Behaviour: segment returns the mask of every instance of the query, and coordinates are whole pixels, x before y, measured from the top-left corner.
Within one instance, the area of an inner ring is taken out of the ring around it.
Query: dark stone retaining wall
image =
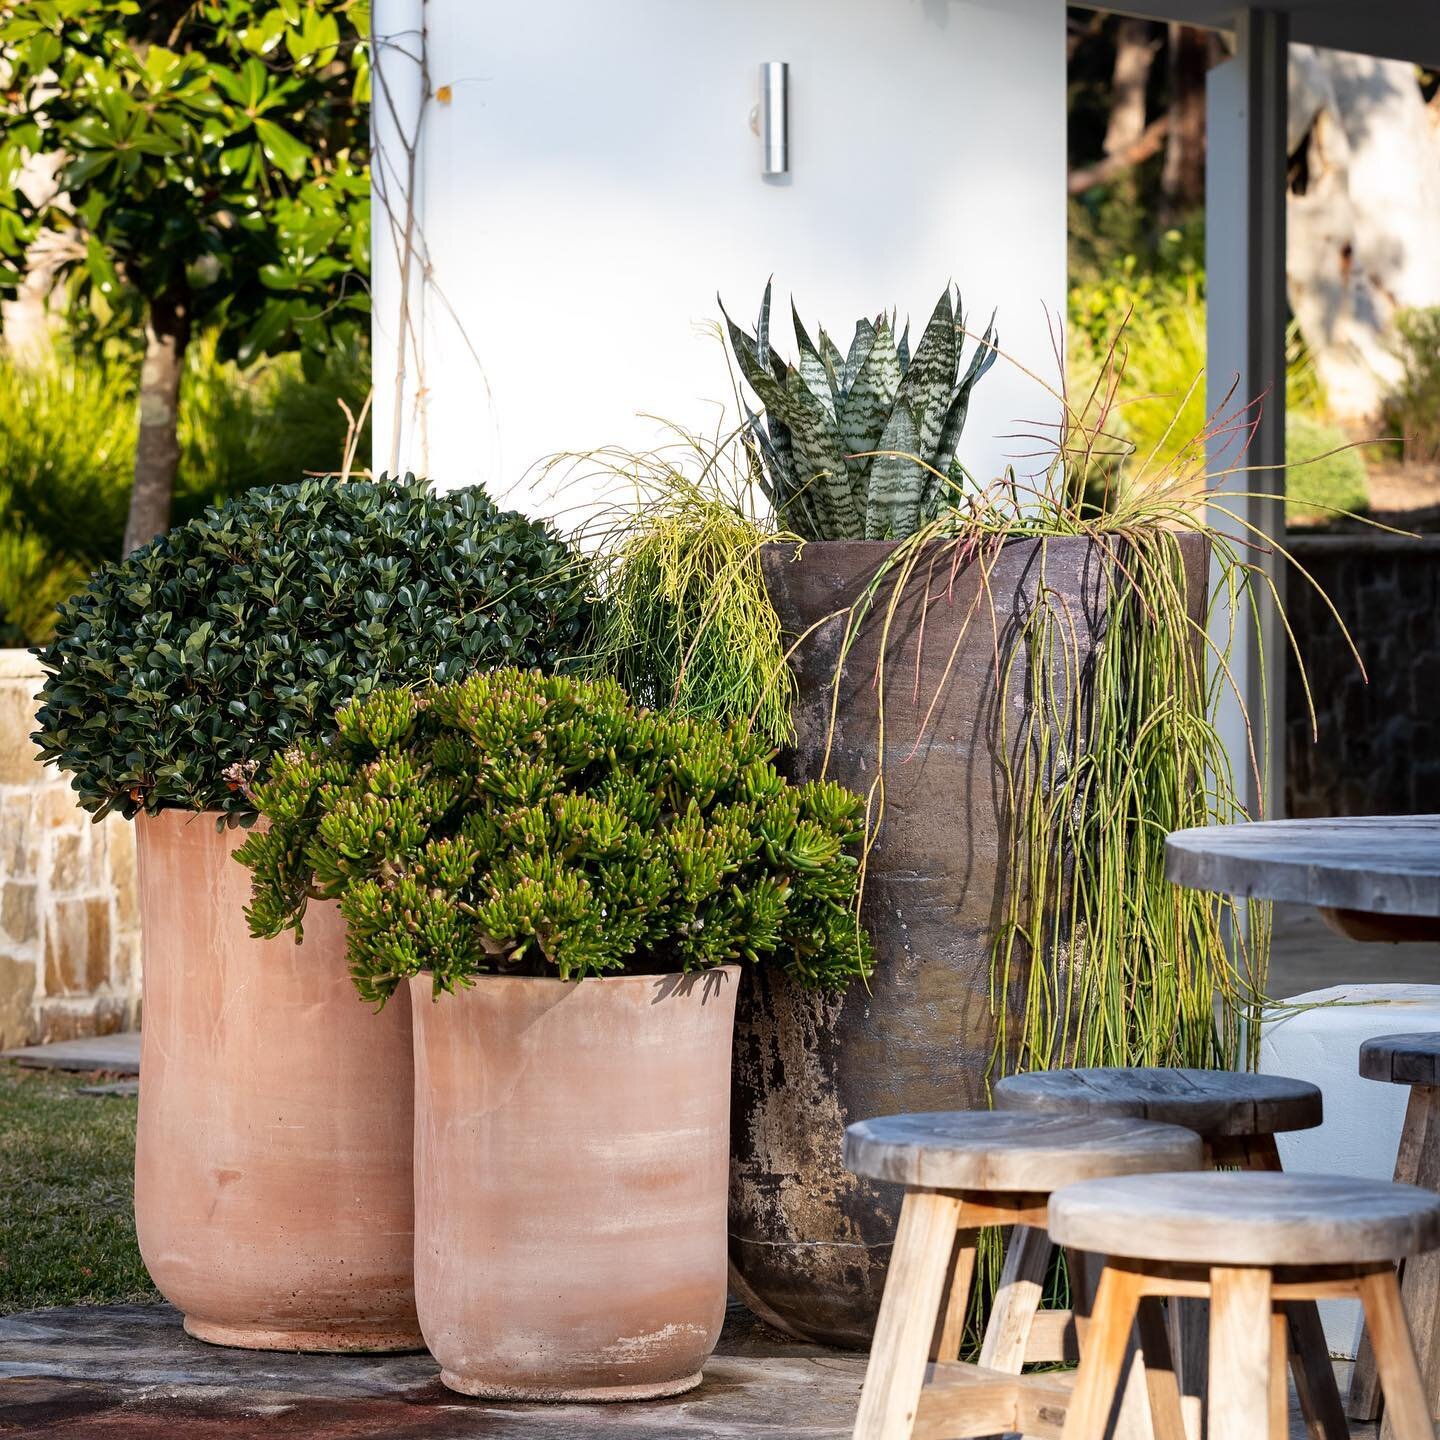
[[[1333,602],[1352,636],[1369,673],[1366,683],[1323,601],[1300,575],[1290,574],[1286,607],[1306,664],[1318,720],[1318,742],[1313,742],[1294,655],[1287,666],[1287,813],[1292,816],[1440,813],[1440,534],[1409,538],[1376,534],[1292,535],[1287,545]]]

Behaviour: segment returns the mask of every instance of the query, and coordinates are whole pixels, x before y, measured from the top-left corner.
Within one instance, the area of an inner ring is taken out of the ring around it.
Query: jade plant
[[[952,469],[973,389],[999,355],[993,319],[961,373],[965,324],[958,297],[946,287],[911,357],[907,327],[897,340],[891,316],[860,320],[844,356],[822,327],[813,342],[792,303],[792,316],[799,357],[798,367],[782,360],[769,340],[771,289],[767,284],[755,331],[749,334],[725,316],[730,341],[741,373],[764,406],[764,418],[749,413],[750,432],[761,462],[765,491],[782,526],[805,540],[904,539],[935,518],[963,492]]]
[[[339,703],[387,685],[447,681],[477,668],[509,663],[561,669],[590,647],[594,613],[586,565],[547,526],[498,508],[479,487],[439,493],[409,476],[366,482],[313,478],[291,485],[250,490],[96,572],[87,588],[62,608],[53,640],[37,652],[46,671],[35,739],[45,760],[71,773],[81,805],[99,815],[177,808],[216,811],[241,822],[254,816],[245,782],[264,775],[277,753],[329,730]]]
[[[407,976],[429,971],[438,993],[490,973],[577,979],[621,973],[661,973],[772,959],[805,985],[835,988],[868,971],[869,950],[853,907],[864,801],[832,782],[791,785],[776,772],[764,743],[716,723],[638,708],[613,679],[584,680],[507,668],[420,690],[384,689],[344,705],[332,740],[291,747],[252,794],[269,825],[253,831],[236,855],[253,873],[252,933],[261,938],[301,927],[309,899],[336,899],[346,920],[352,974],[361,996],[382,1003]]]

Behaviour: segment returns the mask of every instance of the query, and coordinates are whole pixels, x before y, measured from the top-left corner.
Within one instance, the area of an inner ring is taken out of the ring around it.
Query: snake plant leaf
[[[896,407],[908,408],[918,429],[916,452],[929,458],[934,453],[948,414],[960,361],[955,309],[948,286],[937,303],[916,350],[914,359],[897,390]],[[950,458],[945,457],[940,469]]]
[[[914,459],[920,452],[918,427],[908,407],[902,403],[893,408],[876,449],[882,452],[870,460],[868,496],[864,533],[868,539],[894,539],[908,536],[918,529],[922,493],[928,472]]]
[[[825,537],[837,539],[864,538],[863,508],[857,503],[845,457],[846,451],[833,420],[812,394],[797,372],[792,371],[785,387],[782,413],[790,430],[798,493],[808,495],[817,513],[825,520]]]
[[[874,340],[836,418],[845,453],[857,457],[850,461],[852,478],[862,493],[870,462],[862,453],[877,449],[895,400],[902,374],[888,319],[883,314],[875,328]]]
[[[769,332],[769,319],[773,282],[773,276],[767,281],[757,322],[755,336],[757,357],[761,365],[769,367],[770,362],[768,336]]]
[[[852,377],[847,378],[845,374],[845,359],[822,326],[818,331],[820,353],[829,374],[838,405],[843,398]]]
[[[809,389],[833,420],[836,413],[836,397],[832,389],[830,377],[821,354],[813,344],[792,302],[792,316],[799,354],[798,371]]]
[[[971,358],[970,364],[958,385],[947,411],[935,449],[933,462],[938,470],[947,471],[954,458],[968,415],[970,397],[976,384],[992,368],[998,357],[998,338],[992,313],[991,319]]]
[[[857,324],[841,374],[843,393],[848,394],[874,342],[875,336],[874,326],[867,320],[862,318]]]
[[[996,359],[993,321],[960,378],[963,328],[957,295],[947,285],[912,353],[907,324],[896,342],[896,313],[884,311],[858,322],[844,358],[822,327],[816,345],[792,302],[792,316],[799,353],[798,367],[779,358],[769,340],[771,289],[767,286],[755,334],[748,334],[724,317],[738,366],[765,410],[764,418],[746,413],[766,495],[789,527],[805,539],[902,538],[964,493],[946,481],[968,412],[970,393]]]

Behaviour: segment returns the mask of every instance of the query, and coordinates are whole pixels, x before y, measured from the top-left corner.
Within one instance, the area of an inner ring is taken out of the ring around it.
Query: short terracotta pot
[[[185,1329],[204,1341],[247,1348],[308,1351],[401,1350],[421,1347],[413,1290],[412,1067],[408,996],[401,995],[377,1016],[355,995],[345,962],[345,926],[334,904],[311,904],[300,946],[290,937],[258,942],[249,936],[243,909],[249,898],[249,873],[230,857],[246,832],[216,829],[215,816],[171,810],[136,820],[144,952],[142,1052],[135,1199],[140,1252],[159,1291],[185,1313]]]
[[[733,966],[700,974],[561,980],[495,976],[433,1001],[429,976],[411,979],[416,1071],[416,1287],[421,1327],[447,1386],[465,1394],[518,1399],[625,1400],[676,1394],[694,1387],[720,1333],[726,1301],[726,1218],[730,1056],[738,970]]]

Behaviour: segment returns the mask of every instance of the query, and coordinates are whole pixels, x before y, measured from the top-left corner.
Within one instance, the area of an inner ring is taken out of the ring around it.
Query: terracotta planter
[[[214,817],[171,810],[136,821],[144,952],[142,1058],[135,1200],[140,1251],[160,1292],[185,1313],[185,1329],[202,1340],[247,1348],[321,1351],[410,1349],[421,1346],[413,1293],[412,1074],[408,995],[400,995],[377,1016],[354,994],[345,962],[344,926],[334,905],[314,905],[306,917],[304,942],[251,940],[243,913],[250,875],[230,857],[245,832],[216,830]]]
[[[880,1300],[900,1199],[899,1188],[857,1180],[842,1165],[842,1136],[849,1122],[890,1113],[985,1106],[985,1078],[996,1034],[990,999],[990,950],[1009,879],[999,717],[1019,718],[1032,679],[1023,654],[1010,671],[1003,695],[996,681],[995,651],[1033,600],[1041,580],[1042,546],[1033,540],[1006,543],[989,574],[989,599],[980,594],[978,565],[960,570],[947,600],[948,558],[929,583],[942,597],[924,607],[925,577],[912,578],[893,622],[886,659],[886,817],[867,869],[864,919],[875,945],[876,975],[837,998],[801,991],[773,969],[746,971],[737,1020],[730,1225],[734,1289],[763,1318],[809,1340],[858,1347],[868,1344]],[[855,602],[893,545],[841,541],[806,545],[798,562],[791,546],[769,546],[761,555],[770,596],[790,637]],[[846,657],[828,775],[863,793],[874,781],[879,740],[874,679],[881,650],[881,620],[871,618]],[[821,624],[797,648],[797,741],[785,764],[801,781],[819,774],[846,620]],[[1105,558],[1088,540],[1046,541],[1044,581],[1064,598],[1082,665],[1104,630]],[[1208,549],[1198,536],[1180,538],[1196,615],[1202,614]],[[944,693],[926,724],[925,712],[938,689]]]
[[[702,974],[604,978],[572,983],[540,978],[482,977],[470,988],[432,1001],[429,976],[411,979],[416,1075],[416,1287],[421,1326],[447,1386],[465,1394],[518,1399],[625,1400],[676,1394],[693,1387],[720,1333],[726,1298],[725,1222],[730,1064],[737,967]]]

